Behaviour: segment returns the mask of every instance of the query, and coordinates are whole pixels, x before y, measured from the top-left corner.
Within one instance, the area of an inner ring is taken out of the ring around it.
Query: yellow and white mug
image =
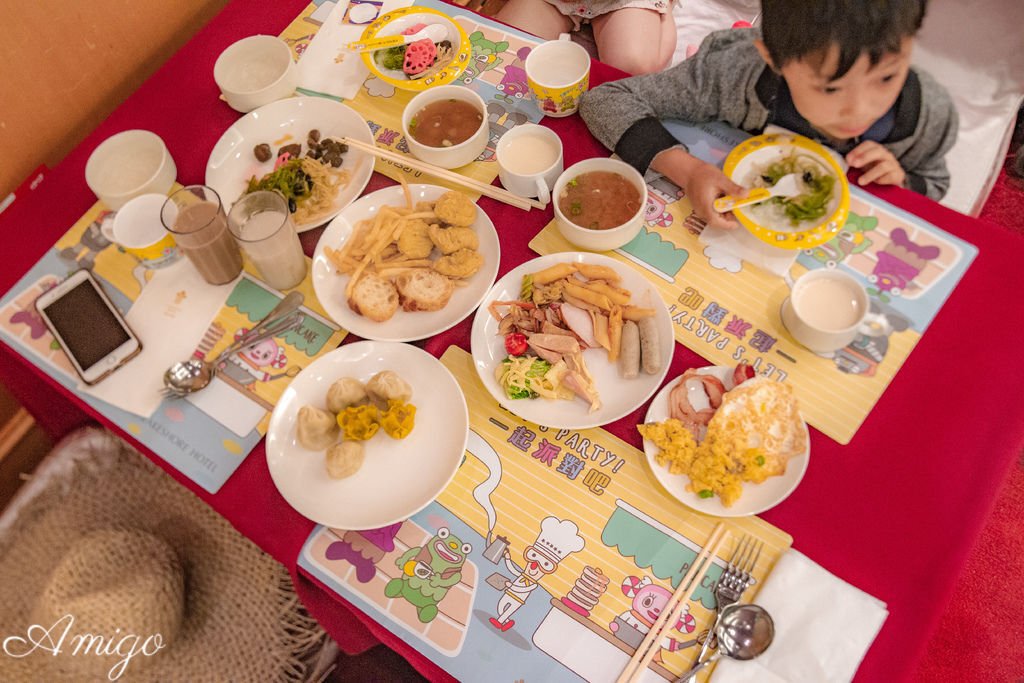
[[[532,49],[524,64],[529,87],[543,113],[548,116],[557,117],[569,116],[577,111],[581,97],[588,88],[591,62],[589,54],[582,46],[571,41],[568,34],[562,34],[559,39],[545,42]]]
[[[164,227],[161,221],[161,209],[167,198],[165,194],[150,193],[141,195],[130,200],[115,212],[113,220],[104,222],[101,229],[107,239],[138,259],[143,266],[149,268],[161,268],[176,262],[181,256],[179,249],[173,237]]]

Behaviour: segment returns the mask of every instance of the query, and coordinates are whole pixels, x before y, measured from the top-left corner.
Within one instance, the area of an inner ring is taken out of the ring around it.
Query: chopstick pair
[[[678,614],[681,604],[694,590],[700,578],[711,565],[723,545],[730,535],[723,523],[718,523],[702,549],[693,562],[659,616],[615,683],[631,683],[638,681],[658,651],[665,632],[671,628],[674,615]]]
[[[536,200],[521,197],[506,190],[428,163],[415,158],[351,138],[345,137],[340,140],[350,147],[364,151],[373,155],[428,174],[437,178],[443,179],[515,207],[525,210],[532,208],[544,209],[546,205]]]

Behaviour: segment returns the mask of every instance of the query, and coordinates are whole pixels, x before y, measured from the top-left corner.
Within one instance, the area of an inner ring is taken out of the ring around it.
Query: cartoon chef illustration
[[[287,365],[288,359],[284,348],[278,345],[274,338],[269,338],[249,348],[242,352],[232,356],[222,363],[221,370],[224,374],[248,389],[253,391],[255,382],[265,382],[286,376],[290,373],[271,374],[266,370],[281,369]],[[240,328],[235,335],[236,340],[247,332],[247,328]]]
[[[517,577],[511,581],[506,581],[505,590],[497,604],[497,617],[490,618],[490,623],[503,632],[511,628],[515,623],[511,616],[524,605],[541,578],[557,571],[560,562],[571,553],[580,551],[584,546],[584,540],[578,533],[578,526],[570,520],[560,520],[550,515],[541,522],[541,531],[534,543],[526,547],[523,554],[525,561],[524,569],[520,570],[512,563],[510,553],[506,550],[504,554],[506,567]]]

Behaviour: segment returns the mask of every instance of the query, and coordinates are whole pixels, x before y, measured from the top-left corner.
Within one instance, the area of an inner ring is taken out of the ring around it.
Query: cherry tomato
[[[526,352],[528,346],[526,338],[524,334],[516,332],[506,334],[505,341],[505,347],[508,354],[512,356],[519,356]]]

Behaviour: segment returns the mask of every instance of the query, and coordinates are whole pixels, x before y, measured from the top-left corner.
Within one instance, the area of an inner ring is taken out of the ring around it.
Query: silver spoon
[[[733,604],[724,609],[715,631],[720,649],[710,657],[696,665],[677,679],[675,683],[681,683],[689,679],[701,670],[723,656],[740,661],[751,660],[762,654],[772,643],[774,636],[774,623],[768,612],[763,608],[754,604]]]
[[[302,313],[292,314],[302,303],[305,297],[299,292],[293,291],[285,297],[251,330],[225,349],[211,361],[194,358],[176,363],[166,370],[163,377],[165,388],[164,393],[168,396],[182,397],[206,387],[212,380],[216,373],[218,364],[227,358],[269,337],[281,334],[300,325],[304,317]]]

